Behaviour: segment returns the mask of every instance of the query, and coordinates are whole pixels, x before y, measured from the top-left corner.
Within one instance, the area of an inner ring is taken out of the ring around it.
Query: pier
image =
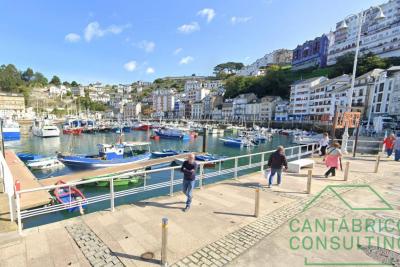
[[[251,259],[253,266],[264,266],[267,261],[272,266],[304,266],[304,257],[310,256],[315,261],[339,262],[349,260],[365,263],[381,263],[378,259],[370,257],[361,250],[353,251],[342,250],[337,253],[325,254],[321,251],[309,251],[305,253],[293,253],[289,247],[289,231],[288,220],[300,215],[305,205],[328,185],[335,186],[370,185],[394,206],[394,213],[398,215],[398,202],[392,202],[396,200],[397,188],[397,175],[398,163],[386,158],[381,160],[379,172],[375,174],[376,156],[365,155],[354,158],[345,156],[344,162],[351,162],[348,180],[344,178],[345,172],[338,172],[337,177],[322,178],[326,168],[321,158],[314,158],[316,163],[312,171],[312,184],[310,194],[306,194],[309,169],[302,169],[299,174],[284,173],[282,186],[265,189],[266,181],[262,173],[257,172],[205,186],[194,191],[194,198],[191,210],[187,213],[182,212],[185,198],[181,193],[146,200],[116,207],[114,212],[106,210],[25,230],[23,237],[6,245],[0,245],[0,261],[6,266],[65,266],[69,265],[78,266],[100,265],[119,266],[159,266],[161,257],[161,219],[168,217],[168,262],[170,266],[248,266]],[[331,216],[342,216],[349,212],[346,206],[335,198],[327,196],[301,216],[317,216],[329,209]],[[361,198],[365,192],[358,192],[353,189],[338,192],[347,199],[356,203],[372,205],[372,200]],[[259,218],[255,217],[255,191],[259,187]],[[150,255],[149,259],[143,255]]]

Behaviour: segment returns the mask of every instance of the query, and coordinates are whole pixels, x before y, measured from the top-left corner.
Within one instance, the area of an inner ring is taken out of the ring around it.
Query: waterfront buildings
[[[186,99],[189,101],[200,101],[212,91],[218,90],[222,85],[222,82],[219,80],[208,80],[196,79],[186,80],[184,87],[184,91],[186,95]]]
[[[16,118],[22,117],[25,111],[25,100],[23,94],[7,93],[0,92],[0,117],[18,117]]]
[[[237,73],[238,76],[257,76],[265,74],[265,68],[271,65],[290,65],[292,60],[292,51],[287,49],[279,49],[265,55],[261,58],[257,59],[256,61],[251,64],[244,67],[240,70]]]
[[[291,85],[289,110],[288,111],[288,118],[291,120],[305,120],[309,118],[309,102],[310,98],[311,88],[328,79],[322,76],[320,77],[312,78],[304,80],[300,80]]]
[[[315,40],[309,40],[302,44],[297,46],[293,51],[292,64],[292,69],[296,70],[314,67],[326,67],[327,63],[328,48],[332,42],[334,37],[333,38],[333,33],[330,32],[314,39]]]
[[[275,107],[275,113],[274,120],[277,121],[287,121],[288,119],[288,111],[289,101],[285,100],[279,100],[281,101],[277,101]]]
[[[361,31],[362,29],[360,44],[360,53],[373,53],[383,58],[390,57],[400,56],[400,1],[396,0],[390,0],[380,6],[385,17],[376,21],[379,10],[375,8],[367,9],[365,12],[365,19]],[[329,48],[328,54],[327,65],[335,64],[338,57],[350,52],[354,52],[356,48],[356,43],[359,23],[357,16],[351,16],[344,20],[337,22],[335,31],[334,32],[334,41]]]
[[[176,93],[174,89],[156,89],[156,90],[152,92],[152,99],[154,116],[159,117],[165,117],[174,116],[169,113],[173,114],[175,105],[175,95]]]
[[[140,102],[129,102],[131,103],[126,103],[123,107],[123,118],[126,119],[138,119],[141,113],[141,110],[142,106]]]
[[[71,87],[71,92],[73,96],[81,97],[85,96],[85,91],[83,86],[79,86],[75,87]]]

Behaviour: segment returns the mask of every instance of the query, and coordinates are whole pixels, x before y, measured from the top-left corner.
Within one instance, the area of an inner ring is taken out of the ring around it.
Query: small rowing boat
[[[75,187],[67,186],[68,185],[60,187],[54,189],[53,194],[57,202],[66,206],[71,206],[67,209],[69,212],[73,212],[78,210],[82,213],[83,213],[83,209],[86,207],[87,201],[85,197],[81,191]],[[66,184],[63,180],[59,180],[56,184],[57,185],[61,185]]]

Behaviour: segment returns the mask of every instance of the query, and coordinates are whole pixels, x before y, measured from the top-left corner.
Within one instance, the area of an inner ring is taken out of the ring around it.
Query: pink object
[[[333,167],[338,168],[340,164],[339,161],[339,159],[340,157],[336,155],[327,155],[325,161],[327,167]]]

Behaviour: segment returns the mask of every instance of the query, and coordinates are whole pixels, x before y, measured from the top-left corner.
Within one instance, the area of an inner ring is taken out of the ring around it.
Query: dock
[[[14,179],[14,184],[18,180],[21,186],[21,190],[37,188],[42,186],[33,174],[12,150],[5,150],[5,159]],[[43,191],[34,192],[23,194],[21,198],[21,210],[23,210],[45,205],[49,204],[51,200],[51,196],[49,192]]]

